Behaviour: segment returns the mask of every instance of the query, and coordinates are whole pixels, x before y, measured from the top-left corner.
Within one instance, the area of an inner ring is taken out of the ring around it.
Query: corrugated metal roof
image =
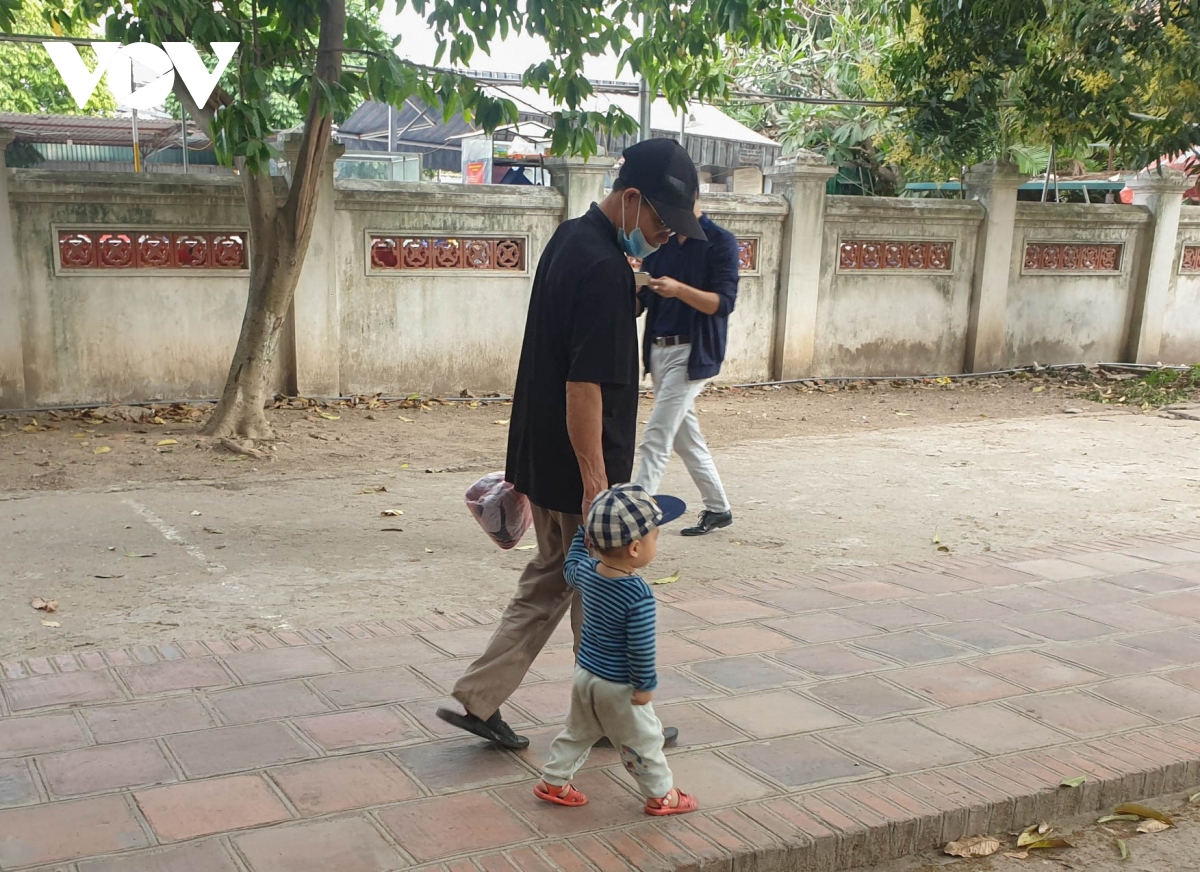
[[[85,145],[130,145],[132,140],[132,120],[128,117],[108,117],[57,115],[35,115],[12,113],[0,113],[0,128],[10,128],[20,140],[41,143],[67,143]],[[138,118],[139,139],[144,146],[159,145],[172,141],[179,142],[180,126],[179,121]],[[208,142],[207,137],[189,123],[189,141],[194,146]]]

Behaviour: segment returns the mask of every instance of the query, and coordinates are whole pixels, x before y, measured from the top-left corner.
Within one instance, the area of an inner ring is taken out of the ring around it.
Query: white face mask
[[[622,226],[619,230],[618,237],[620,243],[627,255],[639,260],[643,259],[656,251],[659,247],[649,243],[639,225],[642,199],[639,193],[639,203],[637,212],[635,216],[635,227],[632,233],[628,233],[624,228],[625,216],[625,201],[622,197]]]

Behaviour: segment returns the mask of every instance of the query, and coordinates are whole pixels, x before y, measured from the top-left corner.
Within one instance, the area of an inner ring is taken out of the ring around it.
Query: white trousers
[[[624,765],[646,798],[662,799],[673,788],[673,776],[663,752],[663,728],[651,704],[636,706],[632,704],[633,687],[608,681],[577,665],[573,679],[571,703],[565,728],[552,743],[548,762],[543,770],[543,780],[548,784],[560,787],[569,783],[586,761],[595,742],[606,735],[619,752]]]
[[[669,347],[651,346],[650,368],[655,394],[655,402],[640,444],[640,462],[635,482],[643,486],[652,494],[657,493],[673,449],[681,458],[700,492],[705,509],[711,512],[729,512],[727,497],[710,452],[700,430],[694,402],[706,386],[706,380],[688,380],[688,363],[690,344]]]

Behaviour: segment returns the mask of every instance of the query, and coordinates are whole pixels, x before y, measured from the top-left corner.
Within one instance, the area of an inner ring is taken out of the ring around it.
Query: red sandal
[[[535,787],[534,792],[539,799],[554,804],[569,807],[578,807],[588,804],[588,797],[569,784],[563,786],[560,792],[555,792],[550,788],[554,787],[543,782],[539,782]]]
[[[644,811],[647,815],[660,816],[686,814],[697,810],[698,802],[694,796],[673,788],[667,795],[660,799],[651,798],[647,799]],[[672,793],[676,794],[677,802],[675,806],[668,805]]]

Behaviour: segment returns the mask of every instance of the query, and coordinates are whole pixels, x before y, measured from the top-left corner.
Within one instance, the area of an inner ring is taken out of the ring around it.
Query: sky
[[[527,67],[548,57],[548,49],[544,41],[539,38],[521,34],[490,45],[490,55],[477,50],[470,65],[472,69],[479,71],[510,73],[523,73]],[[381,26],[392,35],[400,34],[402,39],[398,49],[401,56],[416,63],[432,64],[438,45],[437,39],[422,17],[409,7],[397,16],[391,4],[387,4],[381,18]],[[617,57],[613,55],[587,59],[585,74],[592,79],[616,79]],[[627,68],[620,78],[626,81],[637,81]]]

